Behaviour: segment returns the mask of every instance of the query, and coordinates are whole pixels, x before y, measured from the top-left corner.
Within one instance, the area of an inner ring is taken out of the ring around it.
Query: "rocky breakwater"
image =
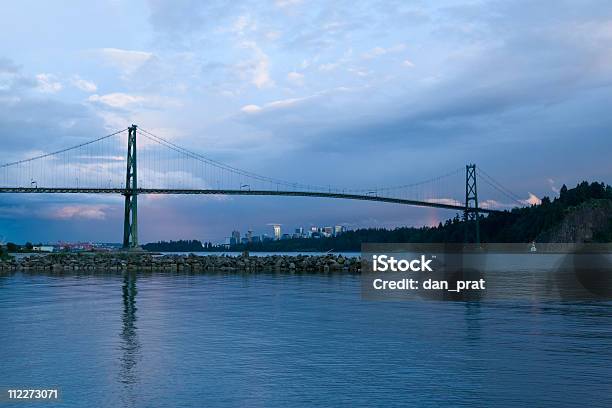
[[[83,271],[92,270],[122,271],[126,270],[200,272],[205,271],[240,271],[247,272],[270,271],[309,272],[322,272],[327,273],[338,272],[359,273],[361,268],[360,259],[356,257],[347,257],[332,254],[322,255],[281,255],[251,256],[247,253],[238,256],[212,255],[200,256],[192,254],[186,255],[166,255],[158,256],[148,253],[123,253],[108,253],[52,254],[0,261],[0,270],[6,271],[15,270]]]

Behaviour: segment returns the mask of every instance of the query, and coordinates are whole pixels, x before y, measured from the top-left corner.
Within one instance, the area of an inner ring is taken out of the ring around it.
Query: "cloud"
[[[279,31],[269,31],[265,33],[265,38],[271,41],[274,41],[280,39],[282,35]]]
[[[252,19],[249,15],[240,15],[235,21],[232,25],[228,31],[232,32],[240,36],[244,36],[246,33],[251,32],[257,30],[257,24]]]
[[[282,8],[295,6],[300,4],[304,1],[302,0],[275,0],[276,7],[277,6]]]
[[[540,205],[541,203],[541,199],[537,197],[537,196],[530,192],[528,192],[529,195],[528,199],[522,200],[521,200],[524,204],[531,205]]]
[[[77,76],[76,76],[71,81],[72,85],[81,90],[85,92],[91,93],[97,91],[97,87],[95,83],[92,81],[86,80]]]
[[[9,73],[13,74],[18,72],[20,70],[20,66],[14,63],[11,59],[4,57],[0,57],[0,73]]]
[[[5,58],[0,58],[0,134],[7,135],[3,142],[3,161],[7,162],[14,158],[23,158],[26,152],[35,148],[45,150],[60,148],[79,143],[93,133],[102,135],[104,131],[101,121],[89,107],[81,103],[76,103],[62,99],[64,95],[58,92],[64,87],[54,74],[44,73],[32,76],[23,73],[20,65]],[[19,135],[19,137],[8,137],[8,135]],[[45,94],[42,99],[40,93]]]
[[[74,220],[78,219],[85,220],[102,220],[106,219],[109,206],[105,204],[76,204],[72,205],[57,205],[52,208],[34,210],[37,216],[44,219],[57,220]]]
[[[252,114],[270,110],[282,109],[292,107],[302,102],[315,98],[320,95],[317,94],[298,98],[290,98],[279,100],[274,101],[267,103],[262,106],[254,105],[255,104],[246,105],[241,108],[241,111],[248,114]]]
[[[180,106],[180,102],[172,98],[155,95],[135,95],[118,92],[102,95],[94,94],[89,96],[87,100],[92,103],[104,105],[108,107],[115,108],[124,109],[132,107],[144,107],[153,109],[170,108],[175,108]]]
[[[407,59],[403,61],[402,64],[405,67],[411,68],[415,66],[415,64],[411,61]]]
[[[424,201],[431,203],[432,203],[461,206],[463,204],[457,200],[452,198],[435,198],[431,199],[427,199]]]
[[[125,108],[130,105],[142,102],[146,99],[141,96],[130,95],[125,93],[112,93],[110,94],[102,95],[94,94],[88,97],[88,101],[93,102],[97,102],[106,105],[110,107],[119,108]]]
[[[510,209],[518,206],[516,204],[508,203],[504,203],[494,199],[486,199],[480,201],[478,205],[482,208],[489,209]]]
[[[8,205],[3,202],[0,206],[0,218],[14,219],[17,218],[26,217],[31,213],[25,206],[21,205]]]
[[[362,54],[362,59],[372,59],[389,54],[396,53],[402,51],[406,48],[405,44],[398,44],[393,46],[386,48],[378,46],[373,48],[369,51]]]
[[[106,212],[108,209],[108,205],[94,204],[89,205],[85,204],[81,204],[77,205],[67,205],[42,211],[38,214],[43,218],[59,220],[85,219],[94,220],[104,220],[106,217]]]
[[[93,50],[94,55],[98,56],[107,64],[120,70],[124,76],[128,76],[135,72],[143,65],[154,57],[153,53],[149,52],[133,50],[128,50],[116,48],[103,48],[101,49]]]
[[[241,111],[245,113],[255,113],[261,111],[262,109],[260,106],[252,104],[248,105],[245,105],[245,106],[241,108]]]
[[[269,73],[270,64],[268,55],[264,53],[256,43],[252,41],[245,41],[241,44],[241,48],[245,48],[251,50],[253,53],[253,58],[242,62],[237,65],[237,69],[244,75],[249,76],[252,84],[261,89],[262,88],[274,85],[274,81],[270,78],[270,71]]]
[[[549,178],[548,177],[547,181],[550,187],[551,191],[552,191],[557,194],[561,193],[560,192],[560,189],[555,185],[555,181],[553,179]]]
[[[294,71],[287,73],[287,79],[292,83],[299,86],[302,86],[304,82],[304,75],[300,73]]]
[[[319,65],[318,69],[321,71],[326,72],[332,71],[339,67],[340,64],[338,63],[325,63],[320,65]]]
[[[54,75],[50,74],[41,73],[41,74],[36,75],[37,84],[37,88],[40,92],[47,93],[56,93],[62,90],[63,86],[57,79]]]

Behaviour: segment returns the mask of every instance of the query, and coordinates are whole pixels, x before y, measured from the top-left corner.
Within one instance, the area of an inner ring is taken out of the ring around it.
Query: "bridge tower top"
[[[466,165],[465,199],[465,209],[464,213],[465,229],[465,242],[467,243],[471,240],[469,232],[470,225],[474,225],[474,234],[473,239],[476,244],[480,244],[479,215],[479,208],[477,186],[477,177],[476,166],[474,163]]]

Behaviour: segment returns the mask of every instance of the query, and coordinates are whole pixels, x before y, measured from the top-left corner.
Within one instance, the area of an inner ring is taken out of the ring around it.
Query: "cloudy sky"
[[[432,177],[474,162],[521,197],[553,195],[564,182],[570,186],[583,179],[612,182],[612,167],[612,7],[608,1],[310,1],[306,0],[234,1],[158,0],[143,1],[45,2],[26,0],[3,5],[0,15],[0,138],[4,162],[79,143],[135,123],[179,144],[236,167],[287,180],[326,185],[357,187],[404,184]],[[281,223],[286,228],[316,224],[343,224],[353,226],[429,225],[454,213],[382,204],[300,198],[236,197],[221,199],[210,197],[142,197],[139,203],[141,241],[187,238],[219,241],[235,229],[268,232],[268,223]],[[0,239],[44,241],[73,240],[119,241],[122,233],[122,197],[3,195],[0,199]]]

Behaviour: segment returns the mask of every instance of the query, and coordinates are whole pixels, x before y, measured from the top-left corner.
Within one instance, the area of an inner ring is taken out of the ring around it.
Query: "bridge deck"
[[[415,206],[438,208],[451,210],[464,211],[466,207],[459,205],[447,204],[428,201],[424,201],[367,195],[327,192],[290,191],[280,190],[242,190],[220,189],[145,189],[137,189],[137,194],[172,194],[195,195],[199,194],[208,195],[241,195],[264,196],[292,196],[333,198],[391,203]],[[1,187],[0,193],[37,193],[41,194],[58,193],[62,193],[69,194],[73,193],[86,194],[122,194],[131,193],[131,190],[127,190],[122,188],[56,188],[34,187],[30,188],[12,187]],[[486,208],[478,208],[477,211],[481,213],[499,213],[503,211]],[[468,211],[476,212],[475,208]]]

